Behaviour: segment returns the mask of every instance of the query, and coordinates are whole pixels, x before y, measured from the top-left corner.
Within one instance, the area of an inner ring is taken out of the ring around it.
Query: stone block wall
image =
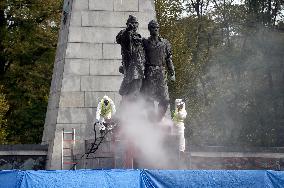
[[[49,151],[47,169],[61,169],[61,132],[63,128],[70,131],[72,128],[76,128],[76,143],[75,150],[77,154],[84,153],[82,146],[85,140],[92,138],[92,129],[97,105],[102,96],[107,95],[111,97],[118,107],[121,98],[118,92],[122,79],[122,75],[117,71],[121,63],[121,52],[120,45],[116,44],[115,39],[116,34],[126,26],[126,20],[130,14],[137,16],[139,23],[139,32],[145,37],[149,36],[147,28],[148,22],[155,18],[154,4],[154,0],[64,0],[64,7],[68,7],[69,12],[67,22],[61,25],[54,68],[49,100],[42,143],[49,144]]]
[[[187,148],[186,156],[190,159],[188,165],[190,169],[215,169],[238,170],[284,170],[284,148],[280,147],[240,147],[232,146],[228,147],[222,146],[190,146],[190,149]]]
[[[0,145],[0,170],[12,170],[16,169],[25,170],[43,170],[45,169],[47,150],[47,146],[45,145],[33,145],[28,144],[24,145]]]

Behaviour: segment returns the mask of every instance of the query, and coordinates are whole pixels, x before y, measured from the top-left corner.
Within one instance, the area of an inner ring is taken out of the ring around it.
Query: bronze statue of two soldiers
[[[121,45],[122,65],[119,70],[124,76],[119,92],[122,96],[122,100],[134,100],[142,94],[151,107],[154,107],[154,101],[158,101],[158,113],[154,119],[158,121],[163,118],[167,110],[169,103],[169,96],[167,82],[168,78],[173,81],[175,81],[175,73],[172,58],[171,45],[167,40],[160,37],[159,32],[159,25],[157,21],[153,20],[149,22],[148,29],[150,33],[150,37],[148,39],[142,38],[140,34],[137,33],[138,25],[138,21],[136,17],[130,15],[126,23],[127,27],[119,32],[116,38],[117,43]]]

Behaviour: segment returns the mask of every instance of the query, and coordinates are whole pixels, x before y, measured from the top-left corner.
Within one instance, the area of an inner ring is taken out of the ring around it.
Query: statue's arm
[[[174,67],[172,59],[172,55],[171,46],[170,44],[167,40],[165,41],[166,45],[166,62],[167,68],[171,76],[174,76],[175,74]]]
[[[122,30],[117,34],[116,38],[116,42],[121,45],[124,50],[130,51],[131,49],[131,31],[129,31],[125,29],[123,30]]]
[[[125,73],[125,68],[126,70],[127,64],[129,62],[125,62],[125,59],[128,59],[128,55],[129,57],[131,47],[130,42],[130,33],[127,29],[123,29],[117,34],[116,38],[116,42],[121,45],[122,51],[121,50],[122,60],[122,64],[119,68],[119,72],[123,74]]]
[[[143,37],[142,40],[142,44],[144,49],[145,55],[146,62],[147,60],[148,62],[146,53],[147,43],[147,39]]]
[[[116,38],[116,42],[119,44],[121,44],[122,43],[124,30],[122,30],[117,34]]]

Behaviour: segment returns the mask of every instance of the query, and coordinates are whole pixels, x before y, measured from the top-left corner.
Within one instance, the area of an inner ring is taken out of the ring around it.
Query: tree
[[[283,89],[281,82],[283,73],[281,59],[283,59],[283,38],[280,31],[275,30],[275,25],[269,23],[265,17],[251,20],[252,13],[260,16],[262,11],[269,9],[270,3],[264,4],[269,7],[259,8],[248,3],[244,4],[233,4],[229,1],[213,1],[214,8],[211,14],[214,19],[215,27],[221,35],[219,44],[213,48],[209,49],[211,55],[206,61],[207,63],[201,74],[202,76],[197,85],[198,96],[202,96],[206,93],[206,98],[199,97],[198,104],[199,109],[195,116],[190,122],[194,132],[192,140],[195,144],[257,146],[279,146],[284,144],[280,133],[283,116],[281,116],[282,106],[277,103],[283,100],[283,94],[279,95]],[[261,2],[254,1],[254,3],[261,4]],[[273,10],[271,13],[276,14]]]
[[[4,94],[2,92],[3,87],[1,85],[0,87],[0,144],[6,144],[7,142],[6,138],[7,136],[7,121],[6,116],[5,118],[7,112],[9,109],[9,105]]]
[[[41,140],[41,136],[43,128],[50,84],[53,64],[57,42],[57,38],[61,14],[62,1],[44,0],[33,1],[25,0],[2,0],[0,11],[0,26],[1,40],[0,44],[1,52],[1,73],[0,82],[3,86],[3,91],[9,104],[9,109],[5,115],[7,118],[7,141],[10,143],[39,143]]]
[[[280,146],[284,144],[283,135],[279,134],[283,129],[283,84],[283,49],[284,44],[281,23],[283,16],[283,2],[276,0],[249,0],[237,2],[232,0],[185,0],[182,8],[172,9],[168,7],[176,7],[176,2],[172,4],[168,0],[156,6],[161,27],[162,34],[170,39],[175,53],[174,61],[178,78],[176,83],[170,87],[172,98],[182,98],[186,100],[189,117],[186,124],[190,126],[186,130],[191,143],[200,145],[223,145],[262,146]],[[180,13],[184,7],[188,14]],[[177,16],[166,16],[168,15],[179,15]],[[170,10],[174,10],[174,14]]]

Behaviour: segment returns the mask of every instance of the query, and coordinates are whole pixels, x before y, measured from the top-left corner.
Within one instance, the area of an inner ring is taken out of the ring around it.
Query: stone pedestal
[[[98,136],[96,143],[93,139],[85,141],[85,155],[76,155],[76,162],[78,162],[77,168],[92,169],[114,169],[112,168],[126,169],[130,168],[139,169],[145,168],[150,169],[186,169],[185,159],[185,155],[179,153],[178,149],[179,141],[179,136],[165,133],[165,137],[163,138],[161,146],[160,151],[154,151],[148,149],[152,147],[151,143],[146,142],[150,145],[144,145],[142,153],[138,146],[132,141],[122,137],[117,137],[120,133],[115,131],[113,134],[108,134],[98,146],[100,139]],[[145,152],[148,153],[145,159]],[[152,159],[148,160],[150,155]]]
[[[61,129],[70,130],[75,127],[76,135],[75,154],[83,153],[82,147],[84,141],[93,137],[92,129],[95,116],[96,106],[101,98],[106,95],[113,99],[118,107],[121,98],[118,92],[122,79],[122,75],[117,71],[121,63],[121,59],[120,46],[114,42],[117,33],[126,26],[126,21],[130,13],[137,16],[140,24],[139,31],[144,37],[148,37],[147,25],[150,20],[155,18],[154,4],[154,0],[64,0],[64,10],[67,14],[65,25],[62,20],[59,36],[48,105],[42,141],[43,144],[49,144],[47,169],[61,169]]]

